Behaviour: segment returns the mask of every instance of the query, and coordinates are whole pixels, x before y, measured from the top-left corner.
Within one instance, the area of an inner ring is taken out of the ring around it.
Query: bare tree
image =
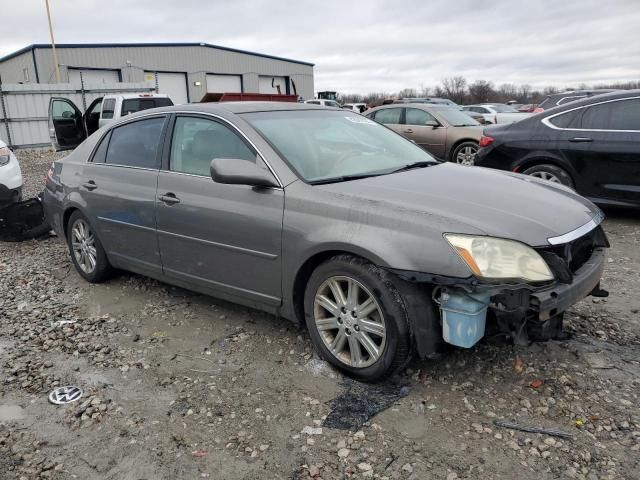
[[[406,88],[398,92],[397,96],[400,98],[414,98],[418,96],[417,93],[416,89],[412,88]]]
[[[492,82],[487,81],[483,80],[477,80],[468,86],[469,96],[468,100],[473,103],[483,103],[491,101],[495,96],[495,91]]]
[[[461,76],[454,76],[452,77],[448,77],[442,80],[442,89],[446,97],[451,100],[457,103],[461,104],[465,102],[467,93],[467,82],[465,78]]]
[[[528,84],[524,84],[519,86],[518,99],[520,102],[525,103],[529,101],[529,98],[531,93],[532,87]]]

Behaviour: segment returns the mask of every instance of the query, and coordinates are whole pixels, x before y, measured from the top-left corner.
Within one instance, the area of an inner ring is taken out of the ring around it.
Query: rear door
[[[581,145],[582,173],[593,187],[590,196],[605,198],[614,201],[640,203],[640,97],[605,102],[586,107],[582,114],[580,131],[573,132],[570,142]]]
[[[83,116],[81,112],[71,100],[58,97],[52,97],[49,102],[48,123],[49,135],[53,146],[55,150],[62,150],[74,148],[82,142],[87,136],[84,125]]]
[[[215,158],[235,159],[239,162],[256,162],[263,164],[256,151],[228,124],[205,116],[178,115],[175,119],[168,157],[165,161],[165,169],[159,173],[156,204],[158,236],[164,272],[166,276],[177,280],[185,286],[240,302],[252,302],[275,307],[281,303],[281,245],[284,193],[282,189],[253,187],[215,183],[210,176],[210,161]]]
[[[432,115],[428,112],[421,109],[413,108],[405,108],[404,123],[401,133],[407,138],[412,140],[424,149],[435,156],[441,158],[445,158],[447,128],[442,126],[440,122]]]
[[[116,266],[151,275],[158,274],[162,272],[156,233],[155,198],[161,151],[160,147],[166,117],[161,115],[141,119],[113,128],[102,138],[91,159],[83,168],[79,191],[92,224],[97,228],[99,237],[111,262]]]

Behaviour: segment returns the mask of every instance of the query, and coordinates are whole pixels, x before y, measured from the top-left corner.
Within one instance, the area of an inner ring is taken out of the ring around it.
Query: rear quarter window
[[[551,124],[559,128],[580,128],[580,119],[584,110],[582,109],[567,112],[551,118],[548,120]]]

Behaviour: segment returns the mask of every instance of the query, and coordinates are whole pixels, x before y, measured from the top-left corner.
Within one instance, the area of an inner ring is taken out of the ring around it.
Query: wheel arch
[[[305,323],[304,306],[304,301],[305,289],[309,279],[316,268],[330,258],[341,255],[348,255],[362,259],[372,264],[379,265],[378,261],[373,261],[374,255],[369,255],[355,252],[354,250],[342,248],[336,248],[319,251],[314,253],[306,259],[298,269],[295,275],[291,295],[293,313],[296,321],[301,324]]]
[[[552,155],[536,155],[525,159],[517,165],[516,173],[524,174],[524,171],[534,166],[548,164],[563,169],[569,176],[575,186],[576,184],[577,172],[566,162]]]

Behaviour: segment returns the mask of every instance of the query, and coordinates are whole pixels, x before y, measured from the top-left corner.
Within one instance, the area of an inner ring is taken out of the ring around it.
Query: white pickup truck
[[[517,110],[510,106],[502,104],[479,104],[477,105],[470,105],[461,107],[463,111],[473,112],[482,115],[486,123],[497,124],[513,123],[532,115],[532,113],[518,112]]]
[[[57,150],[72,149],[101,127],[122,117],[135,112],[147,109],[174,105],[172,101],[166,94],[143,93],[108,95],[95,99],[83,114],[70,98],[52,97],[49,104],[49,134],[53,147]]]

